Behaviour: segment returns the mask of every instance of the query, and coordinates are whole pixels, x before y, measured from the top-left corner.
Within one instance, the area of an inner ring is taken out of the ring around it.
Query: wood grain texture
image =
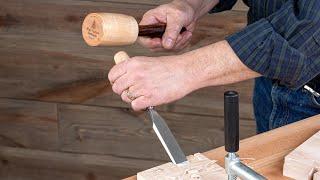
[[[85,16],[91,12],[125,13],[134,17],[139,21],[144,12],[168,0],[143,0],[139,1],[121,0],[84,1],[80,0],[1,0],[0,13],[0,115],[1,124],[0,129],[0,179],[17,180],[23,179],[48,180],[55,179],[82,180],[117,179],[134,174],[139,171],[161,164],[168,160],[165,153],[144,116],[128,110],[129,106],[121,101],[119,97],[112,92],[107,80],[108,71],[113,65],[113,55],[117,52],[124,49],[132,56],[142,55],[153,56],[169,55],[173,53],[152,53],[138,45],[113,48],[93,48],[86,45],[81,36],[81,24]],[[242,138],[253,135],[255,130],[254,122],[252,117],[251,96],[252,80],[242,83],[221,87],[212,87],[199,90],[184,98],[169,105],[159,107],[160,112],[168,121],[184,150],[189,154],[210,149],[217,146],[222,145],[223,127],[222,121],[223,109],[223,92],[228,89],[237,89],[241,95],[241,126]],[[246,12],[239,10],[205,16],[199,23],[187,51],[221,40],[226,36],[244,27],[246,23]]]
[[[107,175],[113,179],[118,179],[122,178],[126,174],[131,174],[145,168],[149,168],[157,165],[161,162],[140,159],[111,156],[109,155],[99,156],[87,154],[83,154],[67,153],[48,151],[34,150],[29,149],[0,146],[0,159],[2,160],[2,164],[3,168],[1,168],[0,173],[0,178],[8,176],[8,174],[14,176],[13,172],[2,171],[8,166],[13,165],[17,165],[21,167],[28,168],[30,172],[30,170],[39,168],[40,173],[42,168],[42,170],[52,171],[53,177],[55,173],[59,174],[59,171],[66,172],[74,172],[75,176],[78,172],[78,176],[85,174],[100,174]],[[26,174],[26,178],[32,176],[31,174]],[[47,179],[54,179],[54,177],[50,178],[48,175]],[[17,176],[24,176],[22,173]]]
[[[320,172],[316,172],[315,174],[314,172],[313,179],[314,180],[320,180]]]
[[[28,0],[23,2],[19,0],[4,0],[0,9],[1,22],[0,27],[0,37],[5,43],[0,44],[1,63],[0,72],[0,96],[56,102],[80,103],[90,105],[121,107],[128,107],[116,95],[112,93],[110,87],[104,89],[104,84],[107,84],[107,72],[113,65],[112,60],[114,54],[120,50],[126,49],[131,56],[140,55],[152,56],[167,55],[166,53],[152,53],[137,45],[116,48],[88,47],[81,37],[81,24],[84,16],[91,12],[110,12],[119,13],[124,12],[139,19],[143,13],[154,6],[131,3],[126,4],[106,1],[50,1]],[[200,90],[175,103],[160,108],[160,110],[172,112],[203,114],[218,116],[222,116],[221,95],[225,89],[235,89],[240,91],[243,109],[240,116],[247,119],[252,119],[251,95],[252,81],[222,87],[213,87]],[[199,23],[190,46],[186,51],[200,47],[217,41],[245,26],[246,22],[245,12],[237,11],[205,16]],[[39,9],[38,13],[32,13],[32,9]]]
[[[169,160],[161,144],[153,131],[151,122],[145,114],[141,113],[135,113],[128,109],[97,107],[77,105],[59,105],[59,134],[61,141],[61,150],[69,152],[91,153],[98,154],[111,154],[121,156],[162,160]],[[185,153],[192,154],[211,149],[219,145],[223,145],[223,119],[216,117],[174,113],[163,113],[160,115],[165,119],[180,145]],[[243,138],[255,134],[255,126],[253,121],[249,120],[244,120],[240,122],[240,137]]]
[[[0,143],[7,146],[16,147],[36,149],[51,150],[58,150],[58,132],[57,113],[57,109],[55,104],[49,103],[29,101],[0,98]]]
[[[120,97],[113,93],[107,79],[107,71],[113,64],[113,54],[108,61],[101,61],[92,59],[76,57],[58,53],[49,53],[45,51],[31,50],[20,50],[13,55],[14,51],[10,52],[8,48],[0,48],[0,53],[3,58],[1,60],[2,66],[0,66],[0,96],[5,97],[12,97],[22,99],[31,99],[44,101],[57,102],[79,103],[90,105],[122,107],[129,107],[121,101]],[[222,87],[213,87],[207,88],[197,91],[178,101],[160,108],[163,111],[185,113],[202,114],[218,116],[223,116],[223,100],[222,95],[225,90],[232,89],[240,92],[241,106],[240,117],[248,119],[252,119],[251,95],[252,91],[252,81],[249,81]]]
[[[320,155],[319,151],[320,147],[320,131],[313,135],[307,140],[300,145],[286,156],[285,159],[283,170],[283,175],[298,180],[308,180],[313,178],[315,173],[320,171]]]
[[[290,180],[282,175],[282,170],[285,156],[289,154],[293,150],[309,138],[314,134],[320,130],[320,115],[317,115],[298,122],[275,129],[268,132],[257,135],[240,141],[240,145],[239,156],[243,158],[243,162],[256,170],[260,173],[265,176],[269,179],[276,180]],[[208,159],[216,160],[219,165],[223,167],[224,165],[224,158],[226,154],[224,147],[220,147],[203,153]],[[131,176],[133,177],[126,178],[126,180],[135,180],[137,176]]]
[[[95,13],[91,13],[86,16],[82,24],[82,32],[83,38],[88,45],[93,46],[111,46],[109,47],[128,45],[134,44],[138,37],[139,31],[139,27],[138,23],[134,17],[125,14],[115,13],[108,13],[106,12],[102,13],[99,12]]]
[[[3,180],[51,180],[55,179],[64,180],[72,180],[70,179],[79,180],[117,180],[120,178],[111,175],[94,173],[90,172],[74,172],[70,171],[58,170],[49,169],[38,167],[27,167],[19,165],[13,164],[8,164],[7,162],[7,164],[0,166],[0,178]]]
[[[227,179],[227,175],[224,169],[220,166],[216,164],[216,161],[209,159],[200,153],[196,153],[196,154],[188,156],[187,159],[188,159],[187,163],[183,163],[178,165],[174,164],[171,162],[146,170],[138,173],[137,176],[137,180],[168,180],[177,179],[190,180],[199,179],[204,180],[223,179]]]

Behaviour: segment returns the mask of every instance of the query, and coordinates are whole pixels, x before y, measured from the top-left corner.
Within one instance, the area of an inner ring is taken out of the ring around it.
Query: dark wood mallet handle
[[[166,24],[162,23],[158,23],[160,24],[146,25],[139,25],[139,32],[138,36],[148,37],[153,38],[160,38],[162,37],[164,33],[166,28]],[[185,27],[183,27],[180,33],[182,33],[187,30]]]

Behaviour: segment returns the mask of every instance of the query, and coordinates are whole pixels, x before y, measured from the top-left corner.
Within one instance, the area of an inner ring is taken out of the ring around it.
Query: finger
[[[123,92],[124,91],[134,84],[133,78],[131,78],[128,74],[124,74],[115,81],[112,86],[113,91],[119,95],[121,95]]]
[[[196,24],[197,23],[193,22],[186,27],[187,31],[192,32],[195,30]]]
[[[184,37],[180,34],[179,34],[176,41],[176,44],[180,42],[183,38]]]
[[[185,49],[187,46],[188,48],[188,46],[190,43],[191,39],[189,39],[186,43],[180,46],[180,50]]]
[[[154,10],[150,10],[146,12],[143,16],[139,24],[140,25],[147,25],[159,23],[159,19],[157,17],[154,13]]]
[[[142,37],[138,37],[138,43],[144,47],[149,48],[147,49],[162,48],[162,43],[160,38],[150,38]]]
[[[183,31],[182,38],[175,46],[174,49],[181,49],[187,45],[188,45],[189,41],[190,42],[192,35],[192,33],[188,31],[184,32]]]
[[[151,106],[150,100],[144,96],[141,96],[131,102],[131,105],[134,111],[138,111],[143,110],[150,106]]]
[[[127,103],[131,103],[132,101],[128,96],[127,91],[128,90],[124,91],[123,91],[121,95],[121,99],[125,102]]]
[[[126,73],[126,68],[128,60],[121,62],[112,67],[108,74],[108,78],[111,84],[112,84],[120,77]]]
[[[174,46],[176,42],[181,30],[183,25],[181,23],[177,23],[177,21],[174,17],[168,16],[167,22],[167,26],[164,34],[162,40],[163,47],[167,49],[172,49]]]
[[[155,52],[164,52],[164,51],[168,52],[168,50],[164,48],[163,47],[162,45],[161,47],[149,48],[150,51]],[[180,34],[177,40],[177,42],[181,41],[182,40],[182,36]],[[174,50],[173,48],[172,50]]]

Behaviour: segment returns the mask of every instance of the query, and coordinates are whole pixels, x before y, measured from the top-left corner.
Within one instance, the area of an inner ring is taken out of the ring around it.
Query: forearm
[[[202,16],[210,11],[213,7],[219,3],[219,0],[174,0],[174,2],[182,3],[186,3],[190,5],[194,10],[195,14],[195,20],[199,19]]]
[[[183,58],[181,59],[186,59],[185,63],[188,74],[193,77],[193,85],[194,90],[204,87],[210,86],[214,86],[228,84],[238,82],[245,80],[254,78],[260,76],[260,74],[253,71],[243,64],[234,52],[230,46],[227,41],[221,41],[216,43],[215,43],[181,55]]]

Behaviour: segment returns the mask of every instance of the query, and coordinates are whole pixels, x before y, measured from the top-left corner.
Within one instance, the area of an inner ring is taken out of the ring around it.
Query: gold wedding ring
[[[126,93],[126,95],[129,99],[133,101],[133,100],[137,99],[136,98],[129,90],[128,88],[125,93]]]

